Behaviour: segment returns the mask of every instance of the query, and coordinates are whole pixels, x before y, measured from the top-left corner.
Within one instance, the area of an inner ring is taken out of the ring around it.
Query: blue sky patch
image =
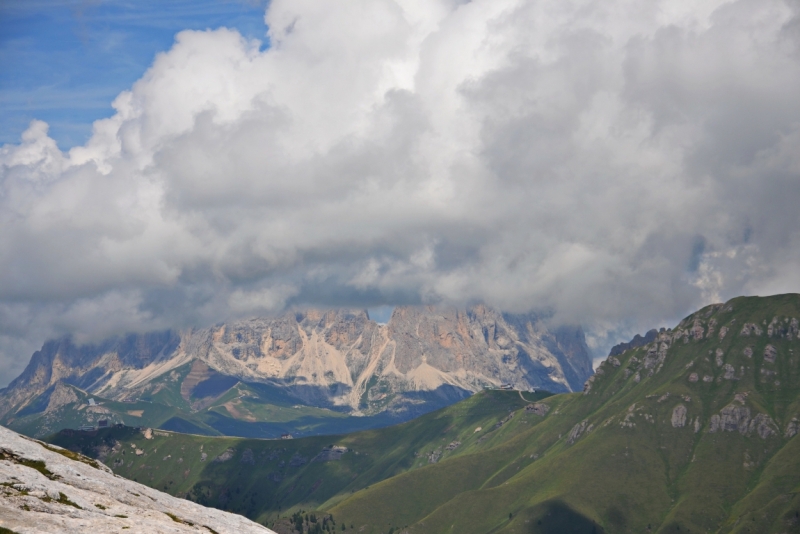
[[[131,86],[148,68],[156,54],[171,48],[176,33],[184,29],[237,28],[246,38],[255,38],[267,43],[264,19],[267,0],[174,0],[166,3],[149,0],[126,1],[28,0],[22,2],[0,2],[0,100],[0,144],[19,143],[21,134],[34,118],[50,124],[50,134],[63,150],[85,143],[89,138],[93,121],[113,115],[111,103],[117,94]]]

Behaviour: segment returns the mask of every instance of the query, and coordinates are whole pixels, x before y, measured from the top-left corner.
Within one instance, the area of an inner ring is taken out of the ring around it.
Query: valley
[[[278,529],[299,512],[331,515],[338,526],[371,534],[461,532],[465,533],[646,532],[800,532],[797,482],[800,478],[800,443],[795,439],[800,423],[800,345],[799,337],[800,295],[743,297],[699,310],[671,329],[660,330],[654,340],[607,358],[582,392],[525,398],[515,391],[488,391],[401,425],[351,434],[287,440],[251,440],[183,435],[161,432],[117,428],[88,433],[61,433],[51,438],[55,443],[99,457],[120,474],[198,502],[239,513]]]
[[[139,430],[128,427],[104,429],[92,432],[62,431],[52,439],[53,443],[99,458],[121,475],[205,505],[218,506],[269,525],[298,510],[320,510],[362,490],[397,475],[488,449],[516,434],[527,425],[536,424],[541,417],[531,413],[518,425],[512,416],[531,403],[549,397],[548,393],[526,394],[524,400],[516,391],[485,391],[452,406],[397,426],[344,435],[272,440],[204,437],[149,429]],[[476,480],[497,468],[496,461],[475,472]]]

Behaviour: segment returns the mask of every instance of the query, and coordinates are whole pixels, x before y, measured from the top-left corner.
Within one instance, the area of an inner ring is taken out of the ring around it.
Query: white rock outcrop
[[[87,532],[98,534],[126,532],[137,533],[246,533],[275,534],[271,530],[238,515],[202,506],[192,502],[174,497],[129,480],[116,476],[105,466],[88,459],[84,463],[64,455],[77,456],[62,449],[29,439],[0,426],[0,526],[18,533],[46,533]]]
[[[777,349],[772,345],[768,344],[765,348],[763,356],[765,362],[774,363],[776,359],[777,355]]]
[[[798,427],[799,427],[797,418],[793,418],[787,425],[784,435],[785,438],[791,438],[795,436],[798,432]]]
[[[767,438],[774,435],[778,435],[779,431],[774,421],[766,414],[760,413],[751,418],[751,414],[750,409],[744,406],[738,406],[733,404],[729,404],[722,409],[719,414],[712,415],[710,422],[709,433],[721,432],[723,431],[732,432],[737,431],[743,435],[749,435],[754,432],[763,439]]]
[[[674,407],[671,418],[671,423],[673,427],[677,428],[681,428],[685,426],[686,422],[687,410],[683,404],[679,404]]]
[[[588,420],[584,420],[573,427],[570,432],[567,438],[567,444],[573,444],[584,432],[588,433],[593,430],[593,424],[588,424]]]
[[[757,324],[753,323],[745,323],[739,335],[748,336],[752,335],[756,336],[760,336],[763,331]]]
[[[735,368],[730,364],[726,363],[723,368],[724,372],[723,378],[726,380],[735,380]]]

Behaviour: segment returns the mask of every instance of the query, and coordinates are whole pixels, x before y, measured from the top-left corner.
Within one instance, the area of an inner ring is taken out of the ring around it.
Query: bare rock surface
[[[677,428],[681,428],[685,426],[686,422],[687,409],[683,404],[679,404],[674,407],[671,418],[671,423],[673,427]]]
[[[311,459],[311,462],[319,462],[336,461],[340,460],[345,453],[348,452],[348,448],[341,446],[335,445],[323,448],[323,449],[318,455]]]
[[[550,411],[550,405],[543,403],[533,403],[526,406],[525,409],[526,413],[531,413],[543,417]]]
[[[536,314],[507,314],[480,304],[468,308],[396,307],[387,325],[372,321],[365,310],[295,310],[277,317],[248,319],[203,329],[127,335],[80,347],[67,338],[48,342],[34,354],[24,372],[0,393],[0,415],[6,420],[33,399],[65,381],[89,393],[119,401],[153,394],[179,368],[191,368],[178,387],[181,396],[196,411],[205,409],[215,399],[204,394],[202,385],[214,382],[235,385],[237,381],[264,383],[283,388],[304,405],[345,408],[356,414],[404,409],[427,391],[454,402],[489,385],[508,383],[519,389],[543,388],[553,392],[579,391],[592,372],[592,361],[582,330],[576,326],[549,327]],[[69,390],[57,390],[53,402],[64,403]]]
[[[728,327],[725,327],[725,326],[721,328],[719,334],[719,340],[722,341],[725,337],[728,331]]]
[[[622,354],[628,350],[646,345],[652,342],[658,336],[658,332],[656,329],[652,329],[643,336],[637,334],[630,342],[625,343],[621,343],[611,348],[609,355],[612,356],[617,356]]]
[[[743,435],[750,435],[754,433],[764,439],[779,434],[779,430],[776,424],[767,414],[759,413],[751,418],[751,413],[749,407],[730,404],[722,409],[719,414],[715,414],[711,418],[709,432],[712,433],[724,431],[731,432],[737,431]]]
[[[745,323],[739,335],[748,336],[752,335],[755,336],[760,336],[763,332],[760,326],[754,323]]]
[[[749,433],[755,431],[763,440],[770,436],[778,434],[778,428],[769,416],[759,412],[750,423],[748,430]]]
[[[715,352],[715,361],[717,366],[720,367],[723,365],[723,359],[724,353],[721,349],[717,348]]]
[[[800,425],[798,425],[798,420],[794,417],[787,425],[784,434],[784,438],[791,438],[795,436],[798,432],[798,428]]]
[[[583,420],[572,428],[567,437],[567,443],[572,444],[581,437],[584,432],[591,432],[593,429],[593,425],[588,423],[588,420]]]
[[[703,339],[704,329],[701,322],[699,318],[696,318],[690,331],[691,335],[694,339]]]
[[[734,380],[735,378],[735,368],[730,364],[726,363],[723,368],[724,373],[723,378],[726,380]]]
[[[97,534],[126,532],[137,533],[255,533],[274,534],[272,530],[257,524],[241,516],[202,506],[192,502],[174,497],[129,480],[116,476],[105,466],[50,445],[31,440],[0,426],[0,526],[20,534],[39,533],[87,532]],[[84,460],[78,462],[67,455]]]

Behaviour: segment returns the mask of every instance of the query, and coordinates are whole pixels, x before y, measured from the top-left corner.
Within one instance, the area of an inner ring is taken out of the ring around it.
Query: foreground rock
[[[227,533],[271,533],[272,531],[238,515],[204,507],[186,500],[179,499],[115,475],[106,466],[62,449],[25,438],[0,426],[0,527],[19,533],[89,532],[96,534],[126,531],[146,533],[180,533],[184,532]]]

